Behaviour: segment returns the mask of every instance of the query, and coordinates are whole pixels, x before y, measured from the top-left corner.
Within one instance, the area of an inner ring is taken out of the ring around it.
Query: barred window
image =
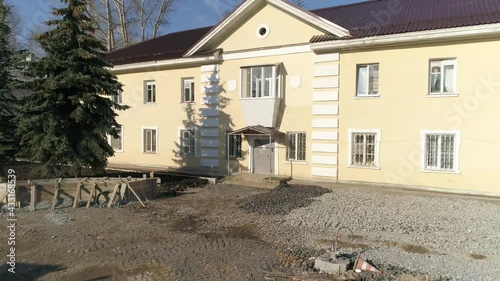
[[[155,129],[143,129],[143,152],[148,153],[156,153],[157,151],[157,130]]]
[[[425,135],[425,170],[438,170],[453,171],[457,168],[455,164],[457,159],[456,150],[456,134],[439,134],[429,133]]]
[[[238,135],[229,135],[229,141],[228,146],[229,156],[233,158],[241,158],[242,156],[242,137],[239,133]]]
[[[117,133],[117,137],[111,135],[110,144],[114,151],[122,151],[123,149],[123,130],[122,126],[120,126],[116,128]]]
[[[288,133],[287,134],[288,141],[287,150],[287,160],[304,161],[306,160],[306,133],[292,132]]]
[[[378,148],[378,133],[372,132],[351,132],[351,155],[350,164],[354,166],[369,167],[374,167],[378,166]]]
[[[195,155],[195,130],[193,129],[184,129],[180,131],[181,139],[180,141],[181,145],[181,154],[186,156],[191,155]]]

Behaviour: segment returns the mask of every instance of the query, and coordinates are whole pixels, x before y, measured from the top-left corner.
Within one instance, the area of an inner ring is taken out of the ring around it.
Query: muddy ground
[[[177,196],[164,197],[148,203],[145,209],[135,202],[119,208],[80,208],[76,209],[66,208],[54,211],[19,212],[16,233],[16,275],[6,272],[7,265],[0,267],[0,280],[59,280],[63,281],[94,280],[183,280],[187,281],[220,280],[338,280],[331,276],[315,273],[312,269],[313,261],[308,259],[320,254],[325,250],[297,247],[293,241],[298,238],[281,232],[280,239],[274,239],[268,229],[279,227],[266,225],[267,221],[276,222],[269,213],[257,211],[263,199],[252,196],[269,192],[255,188],[219,184],[201,188],[191,188],[177,193]],[[398,278],[388,274],[382,277],[354,276],[350,280],[432,280],[402,271]],[[316,188],[303,197],[292,199],[298,203],[279,209],[279,214],[310,205],[309,197],[318,196],[326,192]],[[7,231],[5,227],[0,227],[0,255],[4,260],[7,254]],[[6,223],[6,214],[2,213],[0,219]]]

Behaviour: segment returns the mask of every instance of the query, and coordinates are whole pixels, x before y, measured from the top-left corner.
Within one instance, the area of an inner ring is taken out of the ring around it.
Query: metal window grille
[[[143,133],[144,135],[144,152],[150,153],[154,153],[157,151],[156,136],[156,130],[154,129],[144,129]]]
[[[195,155],[195,133],[194,129],[189,129],[187,130],[181,130],[181,153],[184,155]]]
[[[301,161],[305,161],[306,159],[306,133],[288,133],[287,135],[288,139],[287,152],[287,159],[290,160]]]
[[[120,127],[118,128],[116,128],[118,136],[118,137],[111,136],[111,145],[114,150],[122,150],[122,137],[123,137],[122,133],[122,128]]]
[[[351,164],[357,166],[376,166],[376,133],[352,133],[352,155]]]
[[[426,137],[425,150],[426,160],[425,158],[426,169],[431,170],[455,170],[455,134],[427,134]]]
[[[237,158],[241,158],[242,156],[242,136],[240,135],[230,135],[229,138],[229,145],[228,143],[229,149],[229,156],[232,157]]]

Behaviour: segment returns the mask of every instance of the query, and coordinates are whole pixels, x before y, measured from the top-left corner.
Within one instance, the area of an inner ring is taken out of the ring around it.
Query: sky
[[[178,0],[175,4],[175,9],[170,15],[170,24],[162,30],[160,35],[178,31],[214,25],[223,17],[225,13],[232,10],[241,0]],[[23,23],[22,26],[24,35],[28,34],[33,27],[51,18],[50,12],[54,6],[61,2],[58,0],[6,0],[9,4],[13,5],[21,17]],[[315,9],[352,3],[362,1],[360,0],[336,0],[332,1],[326,0],[304,0],[306,9]]]

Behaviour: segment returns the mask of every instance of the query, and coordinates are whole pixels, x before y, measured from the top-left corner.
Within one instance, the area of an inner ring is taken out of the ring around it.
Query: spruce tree
[[[13,54],[8,42],[11,34],[11,30],[8,24],[8,18],[10,11],[9,7],[4,2],[4,0],[0,0],[0,161],[2,162],[13,159],[15,151],[15,143],[14,139],[15,127],[13,121],[14,108],[15,104],[15,99],[12,95],[13,87],[13,78],[11,74],[12,68],[12,58]]]
[[[105,48],[95,36],[95,30],[86,10],[87,3],[82,0],[61,0],[64,7],[55,9],[52,13],[57,19],[45,23],[52,29],[36,38],[46,55],[33,65],[28,72],[33,81],[28,83],[34,92],[21,107],[21,115],[18,120],[18,134],[28,156],[34,161],[40,161],[41,171],[45,176],[55,176],[61,174],[61,167],[67,165],[73,174],[79,175],[84,167],[100,172],[107,166],[107,158],[114,154],[112,147],[108,144],[107,135],[117,136],[116,110],[124,110],[129,108],[115,103],[109,98],[122,90],[117,78],[106,69],[111,66],[104,59]]]

